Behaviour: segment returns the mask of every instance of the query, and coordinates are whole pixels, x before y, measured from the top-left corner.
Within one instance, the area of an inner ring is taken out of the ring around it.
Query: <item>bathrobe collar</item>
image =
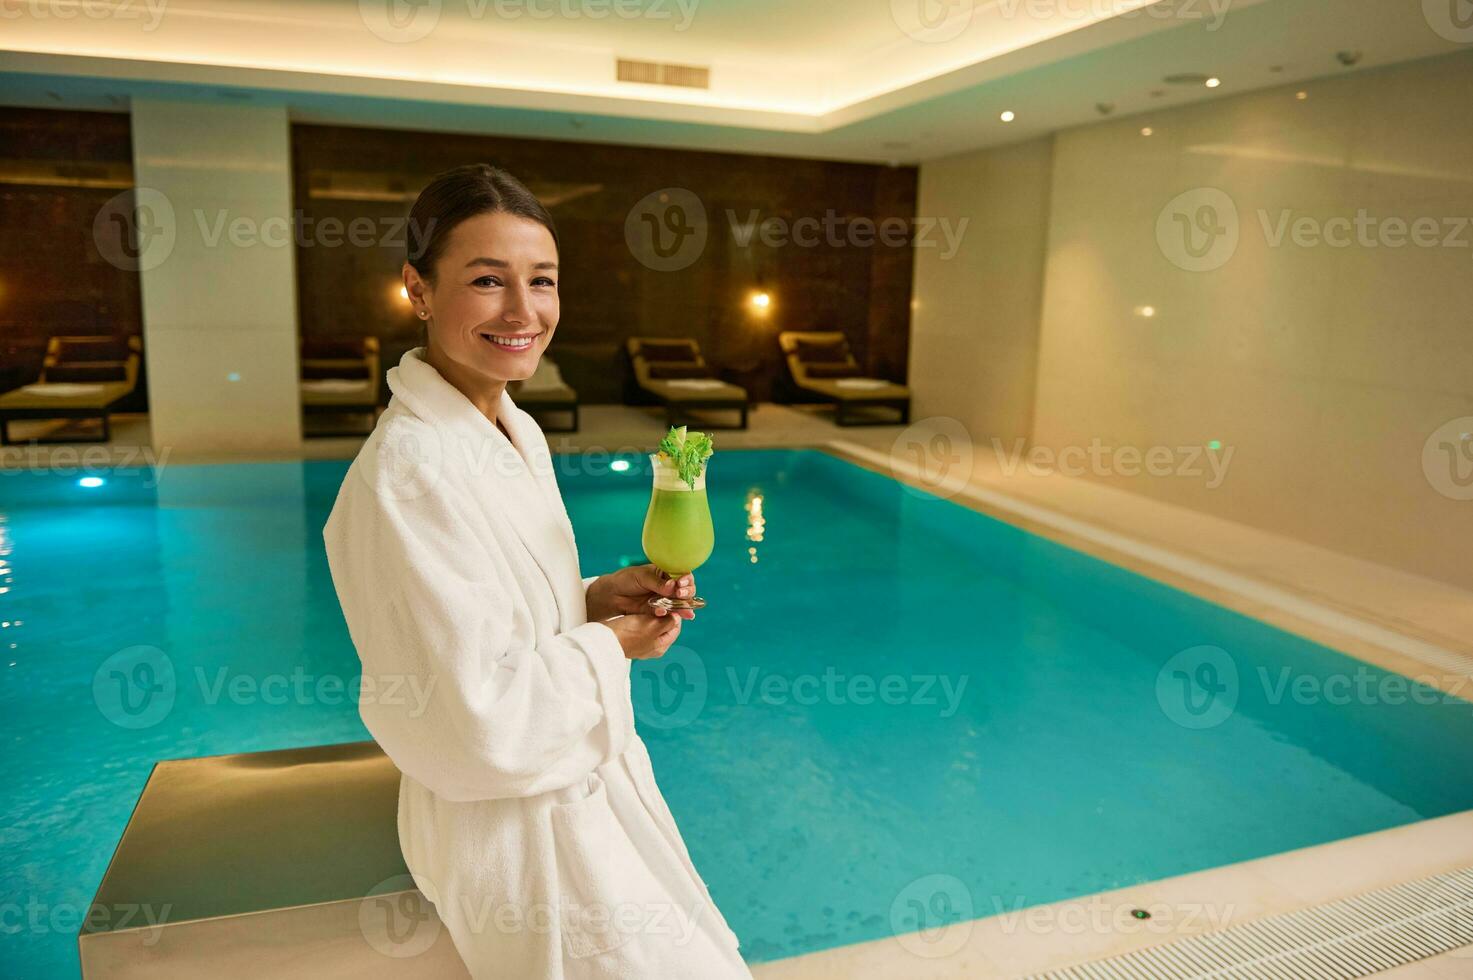
[[[557,603],[558,620],[564,630],[586,621],[586,608],[573,530],[557,485],[550,450],[536,422],[503,390],[497,415],[512,440],[424,359],[425,347],[408,350],[397,367],[386,372],[390,391],[415,415],[432,426],[437,434],[442,471],[467,473],[469,493],[521,540],[532,558],[542,568]]]

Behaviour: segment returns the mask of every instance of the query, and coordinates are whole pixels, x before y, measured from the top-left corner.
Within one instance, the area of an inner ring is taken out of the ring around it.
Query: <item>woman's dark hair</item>
[[[419,194],[410,212],[408,223],[408,262],[428,282],[433,284],[435,264],[443,252],[450,233],[465,220],[486,213],[508,213],[537,222],[548,229],[557,248],[558,236],[552,216],[526,186],[505,170],[482,163],[457,167],[438,174]]]

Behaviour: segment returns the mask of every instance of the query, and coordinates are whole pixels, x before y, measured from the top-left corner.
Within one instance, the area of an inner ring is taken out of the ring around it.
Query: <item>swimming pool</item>
[[[1473,808],[1473,706],[814,450],[721,451],[708,481],[718,548],[698,577],[708,605],[666,660],[634,668],[638,716],[662,786],[706,881],[755,962],[1174,875]],[[0,936],[7,976],[75,975],[75,934],[153,760],[358,740],[367,736],[335,679],[352,679],[357,664],[335,601],[319,534],[347,463],[316,463],[169,467],[157,487],[148,470],[114,470],[100,487],[79,487],[76,474],[0,474],[0,652],[4,652],[0,777],[6,786]],[[641,456],[625,472],[564,458],[559,470],[588,574],[636,561],[650,479]],[[134,715],[113,687],[117,666],[139,663],[139,646],[174,669],[173,693],[159,717]]]

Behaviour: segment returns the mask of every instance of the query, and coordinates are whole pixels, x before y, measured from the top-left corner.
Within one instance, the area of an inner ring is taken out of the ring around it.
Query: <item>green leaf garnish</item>
[[[714,449],[711,438],[704,432],[688,432],[686,426],[671,427],[658,446],[659,452],[675,465],[679,478],[694,489],[695,480],[702,472],[706,459],[712,455]]]

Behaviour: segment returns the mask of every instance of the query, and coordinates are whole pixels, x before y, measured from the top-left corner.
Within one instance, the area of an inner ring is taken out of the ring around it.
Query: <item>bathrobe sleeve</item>
[[[465,523],[466,508],[480,506],[447,480],[407,499],[374,489],[372,474],[349,474],[324,532],[331,571],[347,624],[364,669],[358,708],[365,725],[398,768],[443,798],[458,801],[530,796],[569,786],[624,751],[634,728],[627,659],[614,632],[600,621],[582,624],[530,646],[513,642],[514,599],[499,577],[509,565],[493,559]]]

